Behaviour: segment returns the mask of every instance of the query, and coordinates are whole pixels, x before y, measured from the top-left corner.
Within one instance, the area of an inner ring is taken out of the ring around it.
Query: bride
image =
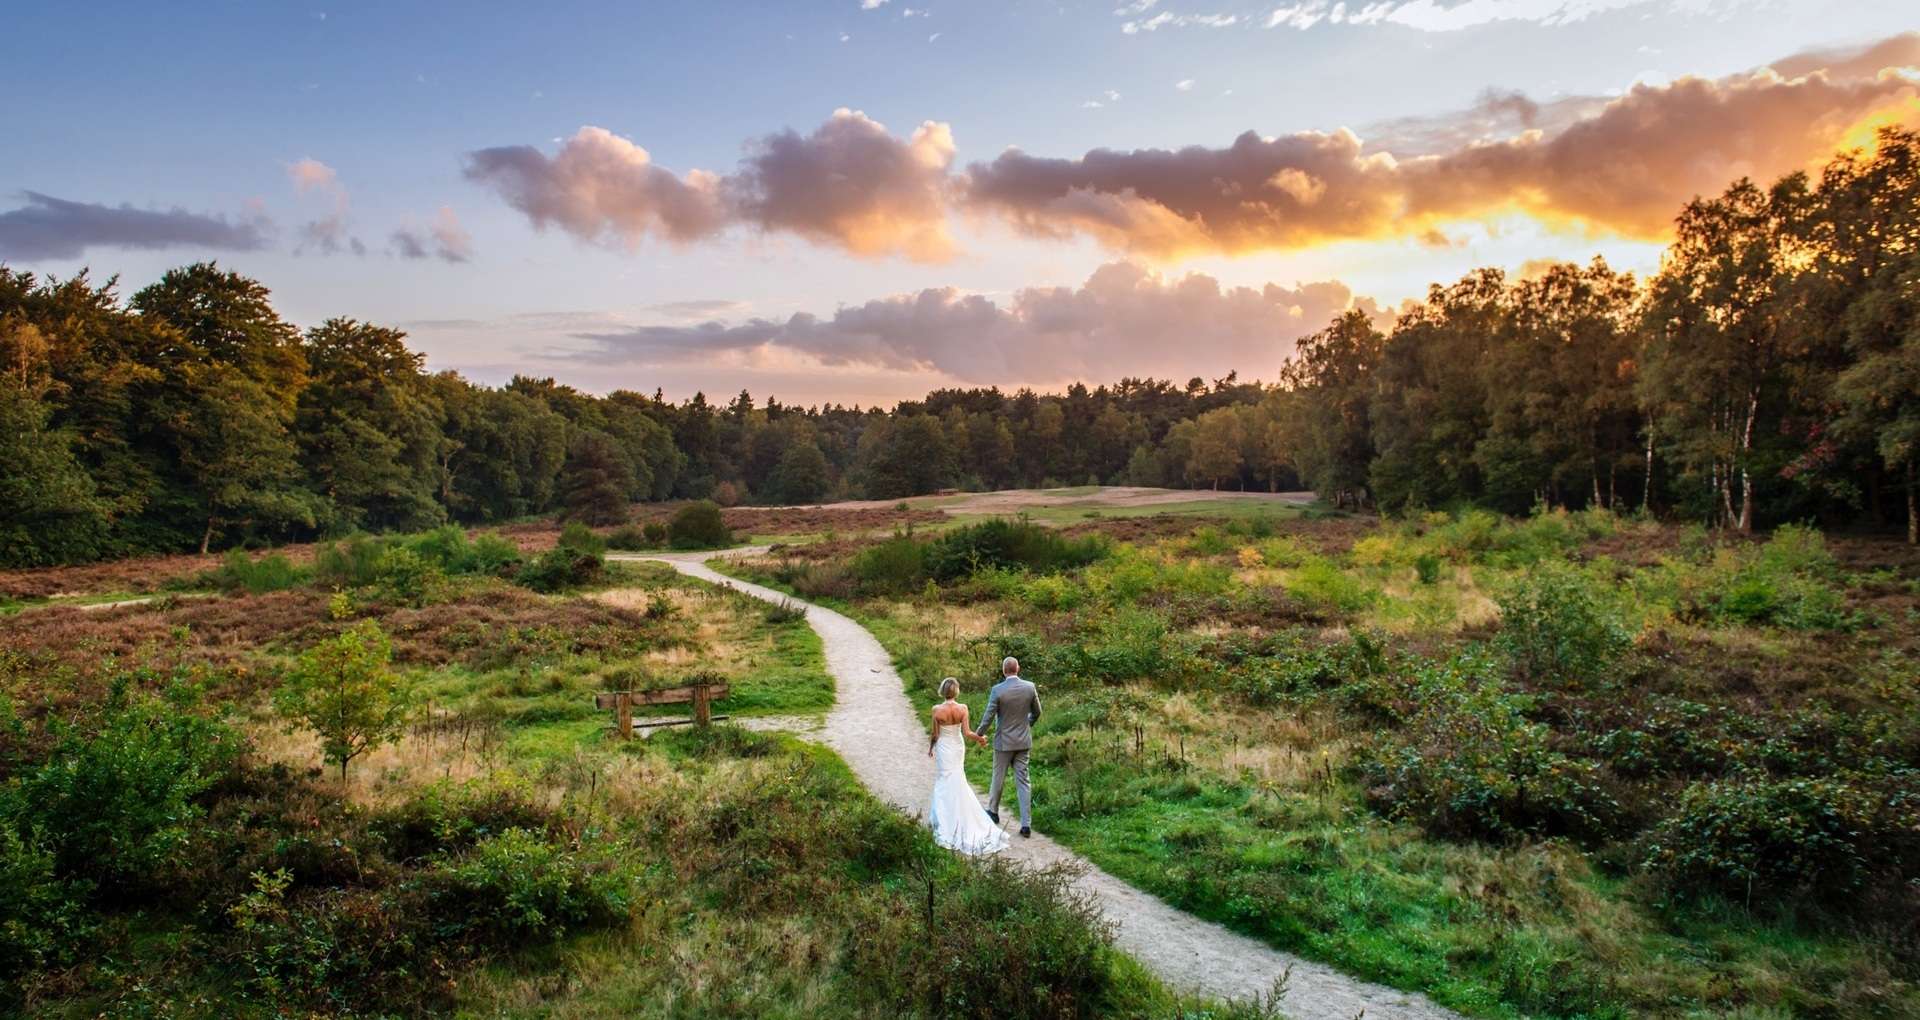
[[[971,738],[985,747],[986,739],[970,732],[968,724],[969,708],[957,702],[959,683],[955,677],[946,677],[940,685],[939,694],[944,700],[932,710],[932,736],[928,753],[935,761],[935,779],[928,819],[936,842],[943,847],[972,855],[990,854],[1004,849],[1008,843],[1007,834],[991,821],[980,804],[964,773],[965,740]]]

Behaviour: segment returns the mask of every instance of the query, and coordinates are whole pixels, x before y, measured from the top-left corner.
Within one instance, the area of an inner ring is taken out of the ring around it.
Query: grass
[[[0,726],[0,761],[11,771],[35,760],[47,712],[90,712],[92,685],[154,683],[149,664],[177,663],[203,679],[249,740],[244,769],[210,794],[208,829],[182,863],[193,906],[107,899],[72,968],[32,973],[6,1000],[36,1016],[462,1015],[867,1017],[902,1013],[945,1016],[1140,1017],[1262,1015],[1179,998],[1110,946],[1107,933],[1053,874],[1019,874],[940,853],[922,829],[873,800],[828,750],[723,724],[616,743],[590,695],[612,683],[672,678],[697,665],[727,675],[737,695],[715,708],[736,715],[820,711],[833,700],[817,635],[799,618],[651,565],[635,565],[589,592],[544,597],[496,580],[458,580],[416,607],[367,602],[353,606],[393,634],[397,657],[421,700],[419,717],[399,741],[357,758],[345,784],[320,767],[316,737],[288,730],[265,706],[276,665],[335,628],[319,595],[303,589],[157,605],[106,617],[48,609],[53,627],[14,625],[0,672],[4,704],[26,706],[24,729]],[[534,855],[573,861],[621,892],[618,916],[502,943],[447,943],[474,918],[524,915],[481,899],[441,916],[414,895],[456,868],[530,895],[550,895],[553,870],[493,873],[458,841],[500,837],[495,805],[504,803]],[[287,898],[249,907],[268,927],[243,937],[232,930],[249,869],[290,875]],[[397,928],[369,944],[346,908],[378,903],[366,923]],[[358,960],[399,952],[409,970],[352,971]],[[408,836],[366,834],[405,817],[431,819]],[[336,977],[309,985],[308,952]],[[936,927],[923,919],[929,886],[940,891]],[[241,839],[246,852],[200,850]],[[401,853],[406,838],[433,844]]]
[[[835,601],[889,648],[915,705],[932,705],[940,677],[956,675],[976,719],[1002,653],[1020,654],[1046,705],[1035,751],[1035,824],[1107,870],[1192,912],[1367,978],[1422,992],[1475,1017],[1903,1016],[1920,1012],[1920,946],[1898,890],[1874,892],[1884,907],[1854,907],[1775,889],[1740,900],[1674,887],[1644,866],[1638,826],[1669,811],[1690,776],[1716,776],[1715,754],[1755,767],[1829,771],[1920,768],[1912,676],[1918,647],[1893,622],[1915,616],[1909,581],[1884,569],[1845,581],[1877,600],[1872,613],[1857,609],[1816,537],[1791,532],[1764,546],[1688,544],[1670,528],[1587,515],[1550,515],[1514,523],[1469,513],[1357,530],[1345,522],[1267,522],[1263,538],[1239,521],[1141,539],[1082,572],[1042,577],[1000,570],[900,597]],[[1551,641],[1563,603],[1623,625],[1634,643],[1567,675],[1549,657],[1508,699],[1574,763],[1592,763],[1627,806],[1624,834],[1585,844],[1561,837],[1449,838],[1392,812],[1359,763],[1412,731],[1396,719],[1440,662],[1464,649],[1500,646],[1501,602],[1545,564],[1574,602],[1527,603]],[[1660,717],[1687,704],[1714,706],[1686,727],[1705,748],[1666,763]],[[724,565],[745,578],[779,588],[771,560]],[[987,756],[972,755],[969,778],[985,786]]]

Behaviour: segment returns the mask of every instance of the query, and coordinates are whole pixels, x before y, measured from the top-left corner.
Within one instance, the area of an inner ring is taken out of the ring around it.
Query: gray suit
[[[1016,675],[1007,677],[992,688],[978,731],[982,736],[993,726],[994,769],[986,809],[997,816],[1006,773],[1010,764],[1014,772],[1021,827],[1031,827],[1031,789],[1028,770],[1028,758],[1032,743],[1031,726],[1041,717],[1041,705],[1035,685]]]

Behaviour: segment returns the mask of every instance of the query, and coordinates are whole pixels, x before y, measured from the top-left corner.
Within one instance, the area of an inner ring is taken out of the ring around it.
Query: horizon
[[[288,319],[306,328],[338,315],[402,328],[430,367],[496,386],[518,373],[591,391],[772,397],[795,406],[889,407],[943,388],[1054,391],[1133,378],[1271,380],[1295,340],[1352,307],[1380,317],[1481,265],[1521,276],[1545,261],[1606,261],[1642,276],[1655,269],[1673,216],[1691,196],[1818,166],[1884,123],[1920,124],[1920,34],[1900,5],[1633,0],[1209,4],[1152,0],[1046,8],[848,0],[812,8],[688,6],[565,17],[328,7],[303,11],[107,9],[83,53],[63,11],[23,12],[0,78],[24,98],[14,147],[0,154],[0,263],[42,275],[120,277],[125,297],[173,266],[207,259],[262,281]]]

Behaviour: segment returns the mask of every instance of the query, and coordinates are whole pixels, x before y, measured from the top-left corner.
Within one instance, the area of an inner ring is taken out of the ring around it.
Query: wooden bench
[[[729,685],[723,681],[695,683],[671,688],[641,691],[617,691],[598,694],[595,699],[596,707],[603,710],[612,709],[616,714],[616,732],[621,739],[628,739],[636,727],[632,713],[634,705],[652,705],[692,703],[692,719],[672,719],[637,723],[640,728],[688,724],[707,726],[715,718],[726,720],[726,715],[716,717],[711,714],[711,702],[728,697]]]

